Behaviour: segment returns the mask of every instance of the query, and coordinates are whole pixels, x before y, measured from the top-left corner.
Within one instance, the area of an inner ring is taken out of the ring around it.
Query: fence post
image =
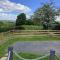
[[[13,47],[9,47],[8,50],[8,60],[13,60]]]
[[[50,50],[50,60],[55,60],[55,50]]]

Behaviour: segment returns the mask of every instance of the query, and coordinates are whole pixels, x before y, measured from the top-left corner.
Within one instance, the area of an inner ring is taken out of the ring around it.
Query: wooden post
[[[50,60],[55,60],[55,50],[50,50]]]
[[[9,47],[8,50],[8,60],[13,60],[13,47]]]

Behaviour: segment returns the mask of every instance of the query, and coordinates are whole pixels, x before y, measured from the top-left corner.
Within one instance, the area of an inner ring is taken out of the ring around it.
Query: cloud
[[[55,21],[56,21],[60,22],[60,16],[57,16]]]
[[[31,11],[32,10],[28,7],[19,3],[15,3],[8,0],[0,0],[0,6],[4,11],[5,12],[18,11],[26,13]]]
[[[4,20],[4,19],[8,19],[11,20],[11,19],[15,19],[16,20],[16,16],[17,16],[17,14],[19,14],[19,13],[26,13],[27,16],[27,18],[30,16],[28,14],[30,14],[31,10],[28,6],[26,6],[19,3],[12,2],[8,0],[0,0],[0,19],[3,19]],[[17,12],[17,14],[15,14]],[[8,14],[9,13],[9,14]],[[14,13],[14,14],[13,14]],[[8,17],[7,17],[8,16]]]
[[[0,8],[0,12],[3,12],[3,10],[4,9]]]
[[[11,20],[16,20],[17,15],[13,14],[8,13],[10,14],[6,13],[0,13],[0,20],[8,20],[6,19]]]

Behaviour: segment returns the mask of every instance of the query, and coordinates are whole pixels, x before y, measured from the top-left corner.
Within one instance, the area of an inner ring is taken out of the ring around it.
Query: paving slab
[[[46,54],[50,53],[50,49],[51,49],[55,50],[57,55],[60,55],[60,41],[27,41],[25,42],[17,42],[14,44],[13,45],[14,49],[13,50],[17,52],[26,52],[39,54],[41,55],[42,54]]]

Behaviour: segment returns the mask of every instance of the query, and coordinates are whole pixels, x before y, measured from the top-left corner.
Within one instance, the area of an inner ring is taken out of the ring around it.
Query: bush
[[[56,22],[53,28],[51,29],[56,30],[60,30],[60,23]]]
[[[26,20],[25,25],[34,25],[34,23],[29,19],[30,20]]]
[[[15,25],[14,24],[14,22],[6,21],[0,21],[0,32],[5,32],[10,30],[14,30],[13,29]]]

